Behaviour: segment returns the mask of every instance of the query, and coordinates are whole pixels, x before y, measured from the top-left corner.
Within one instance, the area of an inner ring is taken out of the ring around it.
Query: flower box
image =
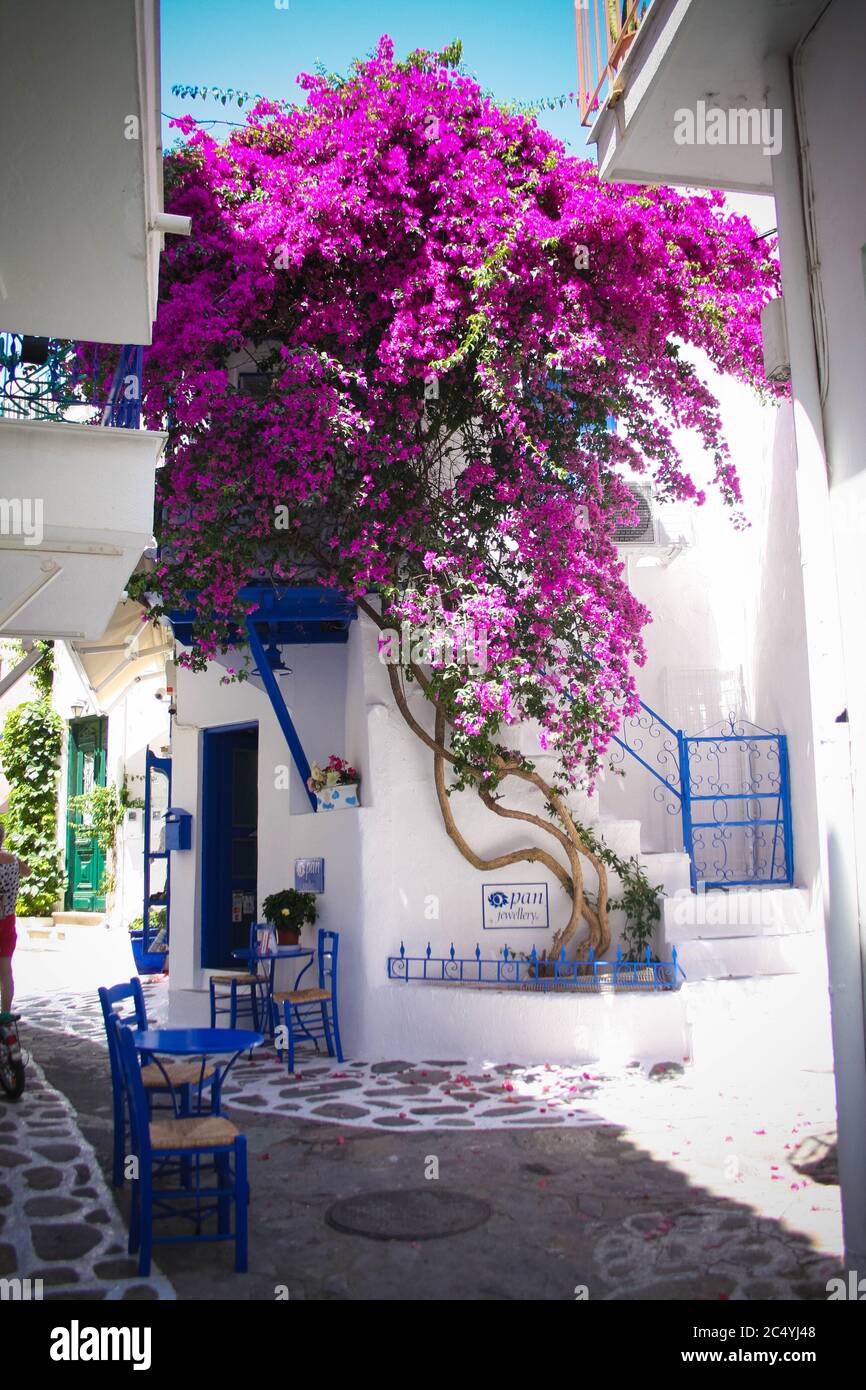
[[[326,787],[316,791],[318,807],[321,812],[350,807],[356,807],[360,805],[357,783],[351,783]]]

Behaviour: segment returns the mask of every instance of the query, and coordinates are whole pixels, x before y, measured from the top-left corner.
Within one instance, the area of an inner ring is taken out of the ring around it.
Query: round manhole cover
[[[418,1241],[450,1236],[474,1229],[489,1219],[492,1210],[486,1202],[464,1194],[431,1187],[427,1188],[359,1194],[336,1202],[327,1212],[326,1221],[340,1232],[362,1235],[372,1239]]]

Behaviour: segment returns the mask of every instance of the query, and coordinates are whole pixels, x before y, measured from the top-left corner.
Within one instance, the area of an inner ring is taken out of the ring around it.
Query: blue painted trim
[[[199,967],[207,968],[206,955],[208,924],[211,919],[211,904],[214,888],[209,871],[209,827],[207,822],[209,811],[213,806],[213,743],[209,735],[212,731],[204,728],[201,733],[202,792],[197,851],[197,880],[201,885],[199,948]]]
[[[272,589],[262,586],[247,586],[240,590],[239,597],[247,612],[248,617],[269,628],[267,639],[281,645],[346,644],[351,622],[357,619],[357,611],[353,603],[337,590],[312,586],[289,588],[278,594]],[[191,590],[187,596],[191,607],[169,611],[169,615],[177,642],[190,646],[197,594]],[[243,639],[244,629],[240,626],[231,634],[240,643]]]
[[[146,754],[143,857],[144,856],[143,951],[148,952],[151,944],[150,917],[151,906],[158,908],[165,906],[166,942],[170,935],[170,895],[171,857],[167,851],[151,853],[151,779],[150,774],[153,769],[166,774],[168,782],[168,798],[167,805],[171,805],[171,792],[172,762],[171,757],[162,758],[157,756],[148,748]],[[150,880],[151,862],[155,859],[165,859],[166,866],[165,902],[151,905],[149,901],[150,895]]]
[[[681,731],[674,731],[677,742],[680,788],[679,796],[683,839],[683,847],[689,858],[690,885],[692,892],[697,892],[697,871],[695,859],[690,794],[690,777],[687,744]]]
[[[212,960],[207,957],[216,953],[220,942],[212,939],[211,925],[215,917],[213,910],[215,902],[219,911],[220,896],[227,891],[226,877],[232,878],[228,856],[215,855],[211,818],[226,813],[228,792],[227,783],[228,774],[224,760],[222,739],[227,735],[246,732],[260,734],[257,720],[223,726],[212,726],[201,731],[202,791],[197,852],[197,876],[201,884],[199,965],[207,970],[229,968],[231,963],[228,959]]]
[[[277,680],[269,663],[256,627],[257,615],[248,615],[246,622],[249,645],[259,674],[302,781],[313,812],[318,811],[318,801],[314,792],[310,790],[308,783],[311,773],[311,768],[284,699]]]
[[[785,858],[788,885],[793,887],[794,879],[793,871],[794,859],[793,831],[788,753],[788,741],[786,735],[779,735],[780,786],[780,796],[779,809],[782,815]]]
[[[233,732],[238,732],[252,730],[257,730],[259,726],[257,720],[247,720],[233,723],[209,725],[201,731],[205,734],[223,734]]]
[[[141,405],[143,362],[143,347],[136,345],[124,345],[120,351],[111,386],[108,401],[103,412],[102,421],[103,426],[109,426],[138,429],[141,423]],[[130,378],[135,380],[137,394],[131,399],[126,399],[124,392],[125,381]]]

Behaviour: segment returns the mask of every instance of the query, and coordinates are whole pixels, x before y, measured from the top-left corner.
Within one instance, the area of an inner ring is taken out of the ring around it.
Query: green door
[[[73,815],[67,814],[67,822],[74,821],[67,829],[67,886],[64,904],[67,910],[101,912],[105,907],[105,895],[103,886],[104,856],[80,811]],[[95,786],[106,786],[106,746],[107,720],[99,716],[69,721],[68,796],[84,795]]]

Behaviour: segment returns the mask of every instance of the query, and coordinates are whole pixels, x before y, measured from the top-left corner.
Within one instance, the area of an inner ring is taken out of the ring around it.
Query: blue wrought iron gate
[[[625,719],[617,745],[641,764],[658,782],[653,798],[665,805],[667,812],[681,816],[683,849],[689,854],[692,891],[743,886],[793,885],[793,847],[787,741],[786,736],[733,717],[694,736],[675,729],[641,700],[640,713]]]

